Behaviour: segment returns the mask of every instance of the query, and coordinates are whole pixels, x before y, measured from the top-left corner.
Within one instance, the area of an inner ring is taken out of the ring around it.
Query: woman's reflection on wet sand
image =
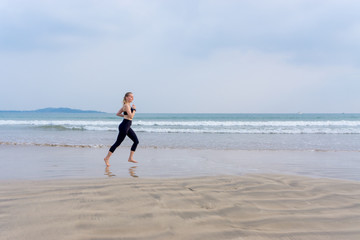
[[[109,177],[117,176],[111,172],[109,167],[107,166],[105,169],[105,174],[103,175],[107,175]]]
[[[138,177],[135,173],[135,168],[136,170],[137,166],[134,166],[129,168],[129,172],[132,177]]]
[[[138,166],[134,166],[129,168],[129,172],[130,176],[137,178],[138,177],[135,172],[135,171],[137,167]],[[105,175],[109,176],[107,177],[112,177],[117,176],[110,171],[110,167],[106,167],[105,170],[104,176]]]

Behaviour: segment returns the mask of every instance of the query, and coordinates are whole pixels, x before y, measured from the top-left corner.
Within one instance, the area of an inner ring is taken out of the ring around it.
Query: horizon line
[[[299,111],[297,112],[140,112],[140,114],[299,114],[297,115],[306,114],[360,114],[360,112],[305,112]],[[45,107],[47,108],[42,108],[31,110],[0,110],[0,112],[35,112],[40,110],[49,109],[54,109],[54,110],[58,109],[77,110],[77,111],[106,113],[111,114],[116,112],[107,112],[99,110],[85,110],[76,108],[64,107]]]

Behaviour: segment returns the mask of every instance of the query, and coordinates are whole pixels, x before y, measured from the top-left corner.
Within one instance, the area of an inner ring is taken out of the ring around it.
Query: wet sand
[[[35,181],[27,180],[2,180],[0,186],[0,218],[1,240],[23,239],[138,239],[272,239],[321,240],[338,239],[355,240],[360,239],[360,182],[288,175],[268,174],[249,174],[242,176],[219,176],[188,178],[162,178],[156,179],[134,178],[72,179]]]
[[[235,150],[192,149],[146,148],[139,147],[136,152],[135,157],[139,164],[128,163],[129,147],[119,147],[112,156],[110,160],[111,167],[107,170],[103,160],[108,150],[107,148],[87,148],[31,146],[12,146],[0,145],[0,180],[21,179],[35,180],[40,179],[87,178],[128,177],[135,175],[141,178],[173,178],[207,176],[228,175],[242,175],[250,173],[260,174],[265,173],[286,174],[354,180],[360,181],[360,152],[332,151],[325,152],[317,151],[257,151]]]

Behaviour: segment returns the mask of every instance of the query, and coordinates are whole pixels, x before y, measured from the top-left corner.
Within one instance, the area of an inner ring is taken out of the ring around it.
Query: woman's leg
[[[139,142],[137,137],[134,131],[130,128],[127,133],[127,135],[133,142],[133,144],[131,148],[130,155],[128,161],[131,162],[137,163],[138,162],[133,159],[133,156],[136,150],[137,146]]]
[[[120,146],[121,142],[122,143],[126,136],[126,131],[125,131],[122,129],[120,129],[116,142],[113,144],[109,150],[109,152],[113,153],[116,149],[116,148]]]
[[[106,165],[109,166],[110,166],[109,161],[109,159],[112,154],[119,145],[120,147],[120,145],[125,138],[126,136],[126,129],[123,129],[120,125],[119,127],[119,133],[116,141],[111,147],[107,155],[104,159]]]
[[[129,128],[128,132],[127,130],[127,135],[133,142],[133,144],[131,148],[132,149],[130,150],[135,152],[138,144],[139,144],[139,141],[135,133],[132,129],[133,128]]]

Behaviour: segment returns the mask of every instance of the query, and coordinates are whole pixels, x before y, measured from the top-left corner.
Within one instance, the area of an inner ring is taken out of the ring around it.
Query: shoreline
[[[135,175],[140,178],[169,178],[228,175],[241,176],[245,174],[285,174],[325,178],[344,179],[360,181],[360,160],[360,152],[343,152],[306,151],[240,150],[192,149],[146,148],[138,148],[134,158],[140,163],[136,164],[126,162],[130,151],[128,147],[119,147],[110,159],[110,168],[106,169],[103,159],[107,151],[102,148],[69,148],[34,146],[16,146],[0,145],[0,159],[2,166],[0,170],[0,180],[26,180],[86,178],[131,177]],[[11,162],[5,159],[13,159]]]
[[[227,151],[231,151],[254,152],[312,152],[352,152],[357,153],[355,152],[360,152],[360,150],[351,150],[343,149],[345,150],[333,149],[324,149],[318,148],[310,149],[271,149],[273,148],[265,149],[249,149],[227,148],[214,148],[194,147],[188,148],[190,147],[178,147],[160,146],[162,147],[154,146],[140,146],[137,148],[142,149],[167,150],[208,150]],[[73,144],[51,143],[34,143],[20,142],[0,141],[0,146],[6,146],[29,147],[33,147],[66,148],[77,148],[84,149],[88,148],[93,149],[108,149],[113,145],[96,144],[98,145],[88,144]],[[119,146],[119,148],[128,148],[132,146],[128,144],[129,145],[123,146]]]
[[[336,240],[340,239],[355,240],[359,239],[360,231],[358,227],[360,223],[360,183],[355,181],[341,180],[274,174],[248,174],[241,176],[216,176],[170,179],[121,178],[99,179],[61,179],[46,181],[25,180],[20,182],[12,181],[0,185],[0,223],[4,240],[17,239],[147,239],[161,240],[166,239],[255,239],[269,240],[288,239],[303,240],[307,239],[326,240]]]

